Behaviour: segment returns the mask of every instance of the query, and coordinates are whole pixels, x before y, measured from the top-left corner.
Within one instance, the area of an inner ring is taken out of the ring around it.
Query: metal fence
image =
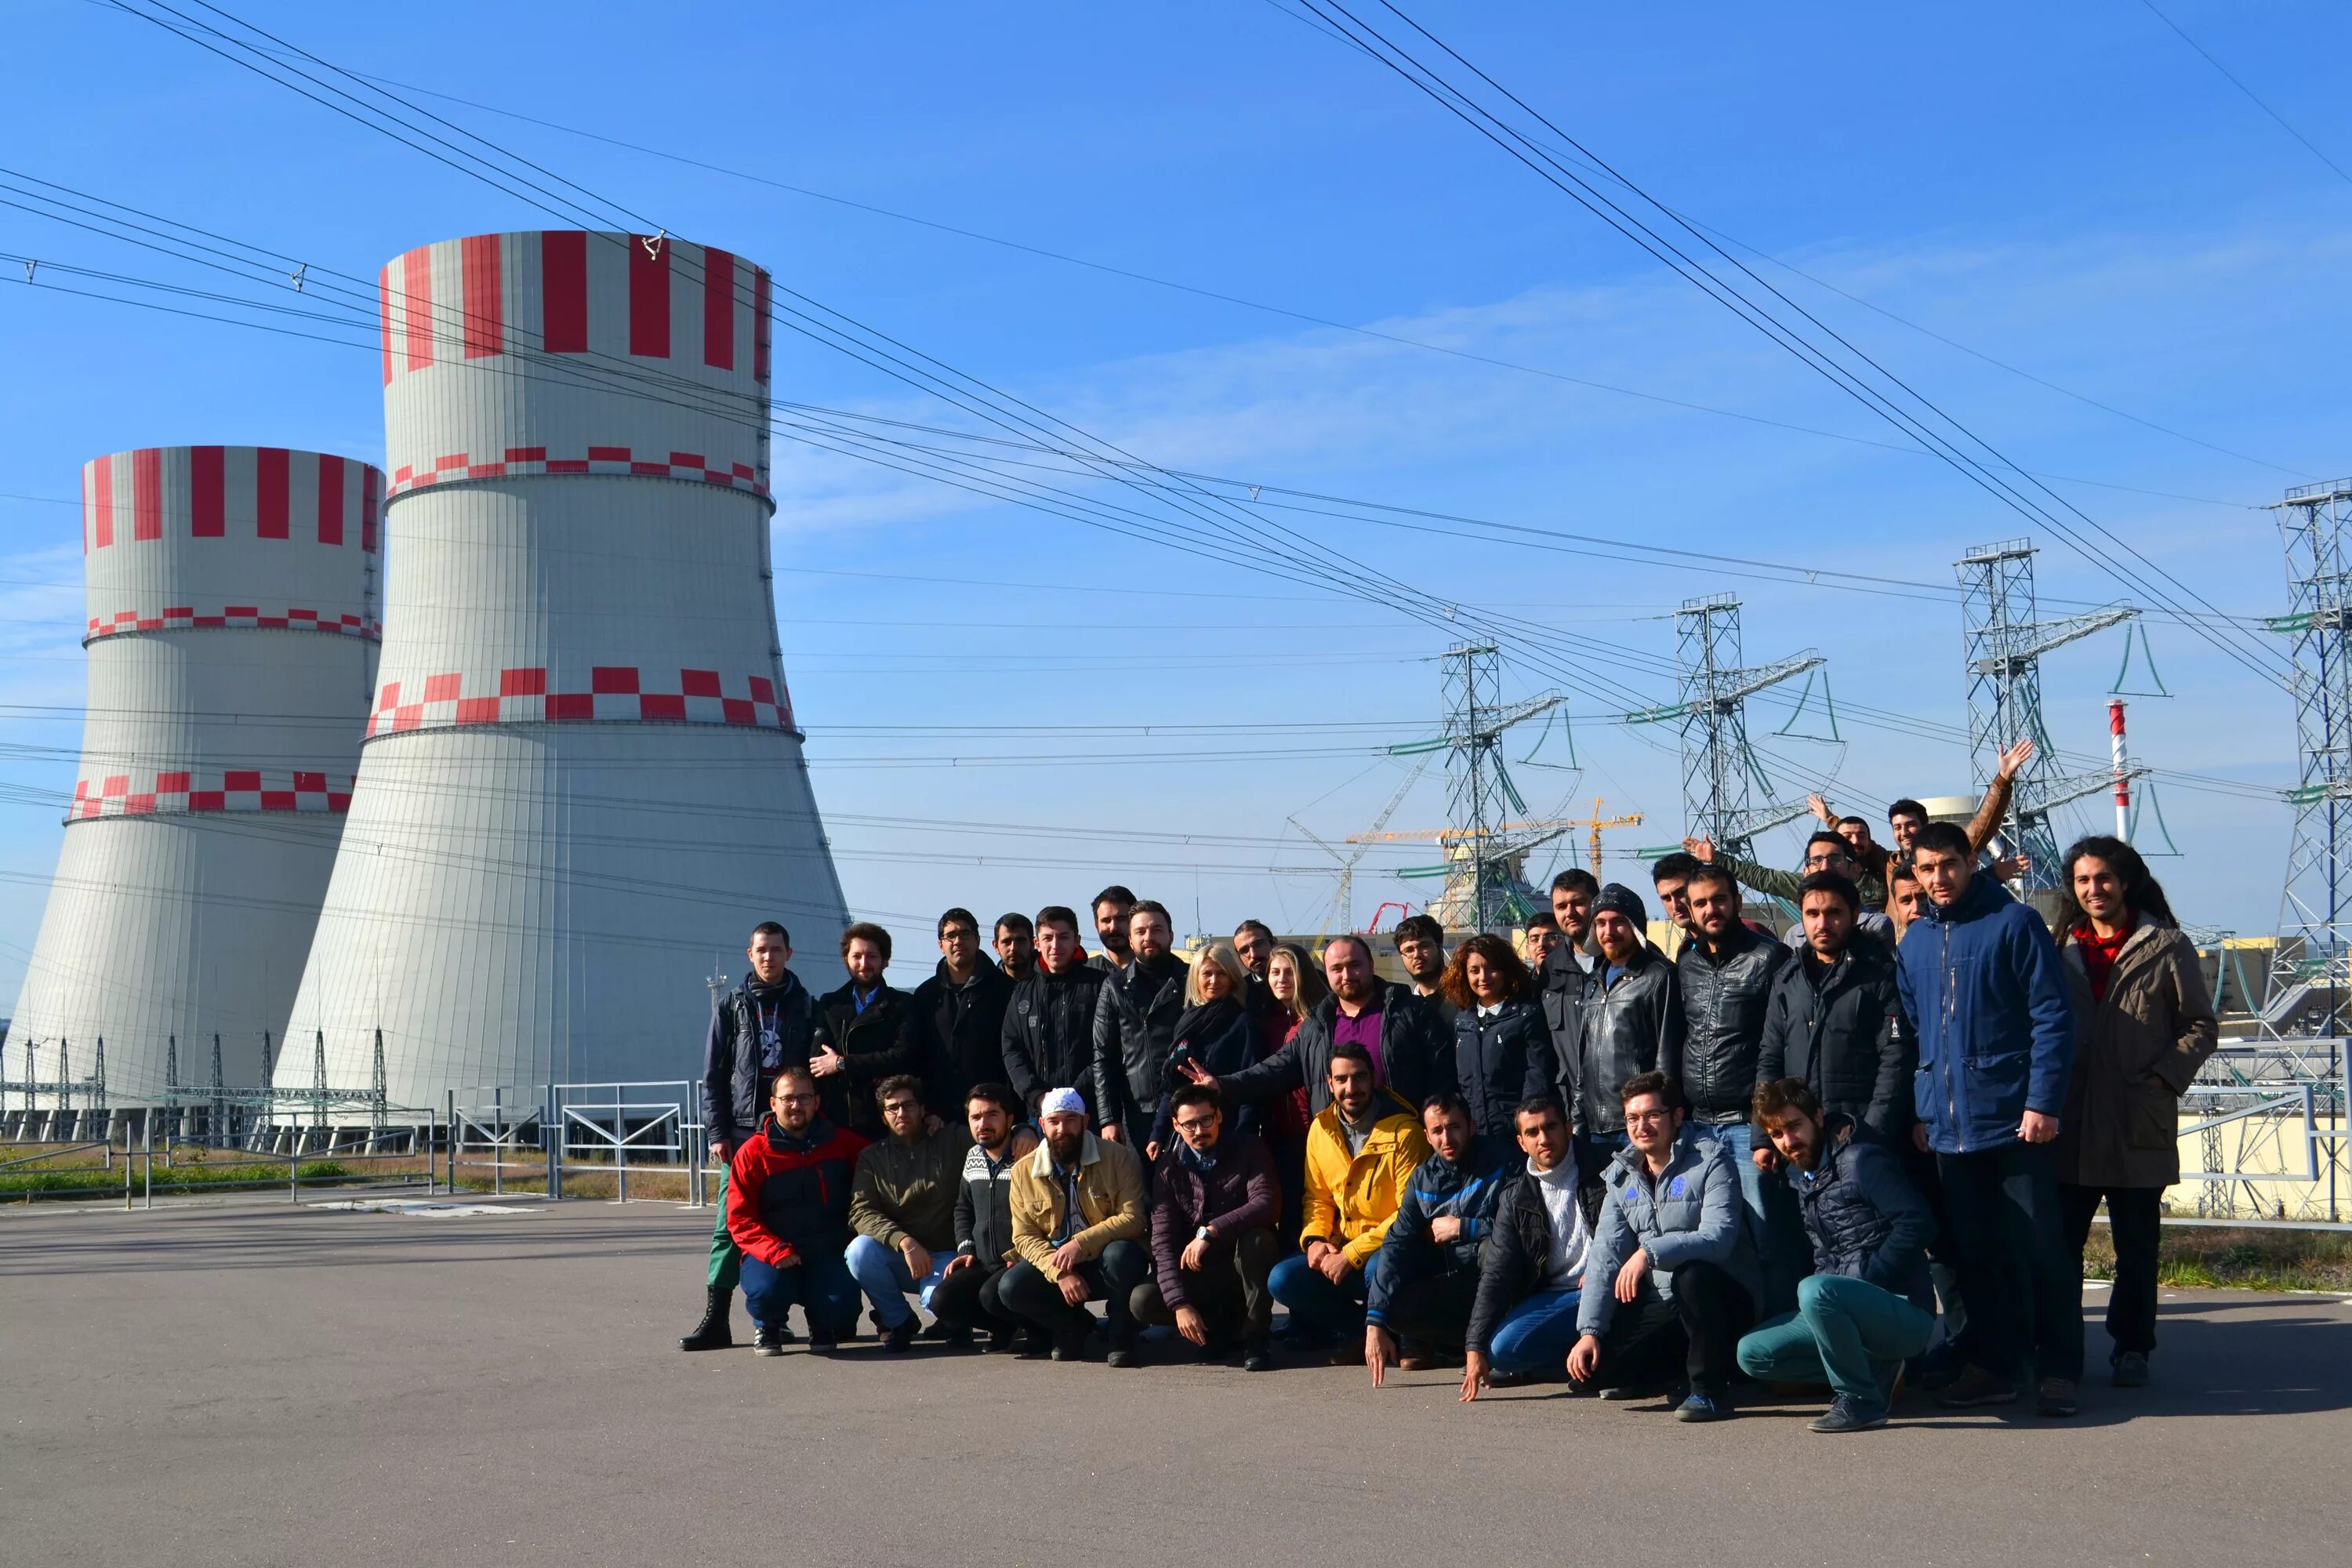
[[[126,1206],[152,1206],[157,1186],[187,1194],[285,1190],[289,1202],[299,1202],[304,1190],[351,1185],[424,1187],[429,1196],[438,1190],[436,1151],[444,1143],[445,1125],[430,1108],[393,1107],[401,1121],[355,1127],[341,1144],[294,1136],[225,1148],[184,1139],[176,1106],[112,1106],[92,1137],[18,1137],[0,1140],[21,1152],[0,1163],[0,1179],[14,1174],[67,1174],[86,1180],[77,1185],[0,1184],[0,1202],[121,1196]],[[222,1171],[255,1173],[223,1179]]]

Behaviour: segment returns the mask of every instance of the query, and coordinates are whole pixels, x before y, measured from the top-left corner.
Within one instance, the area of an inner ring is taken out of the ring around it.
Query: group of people
[[[1866,821],[1828,810],[1798,873],[1760,867],[1697,839],[1652,866],[1659,926],[1636,890],[1569,869],[1520,932],[1461,937],[1412,915],[1389,934],[1404,983],[1380,978],[1372,938],[1349,932],[1308,953],[1255,921],[1181,958],[1165,907],[1112,886],[1092,904],[1093,953],[1070,907],[1000,917],[989,942],[967,910],[940,916],[935,972],[909,993],[889,985],[890,935],[865,923],[841,933],[845,984],[816,997],[792,973],[790,935],[770,923],[751,934],[749,975],[715,1008],[707,1046],[704,1117],[722,1176],[704,1315],[683,1349],[731,1346],[730,1299],[740,1284],[761,1354],[781,1353],[795,1303],[819,1351],[856,1336],[861,1298],[890,1351],[927,1339],[1028,1356],[1135,1365],[1155,1324],[1195,1353],[1265,1371],[1283,1356],[1411,1369],[1459,1365],[1464,1401],[1496,1384],[1549,1378],[1605,1399],[1663,1395],[1689,1422],[1730,1415],[1738,1380],[1827,1389],[1821,1432],[1883,1426],[1906,1376],[1956,1409],[2032,1400],[2045,1416],[2074,1415],[2083,1373],[2082,1247],[2104,1203],[2117,1258],[2106,1319],[2115,1384],[2144,1384],[2154,1348],[2159,1197],[2179,1176],[2176,1106],[2217,1037],[2197,954],[2140,856],[2116,838],[2084,837],[2064,855],[2057,929],[2006,891],[1984,856],[2023,751],[2009,753],[1978,818],[1962,827],[1898,800],[1882,847]],[[1785,934],[1743,918],[1743,886],[1795,909]]]

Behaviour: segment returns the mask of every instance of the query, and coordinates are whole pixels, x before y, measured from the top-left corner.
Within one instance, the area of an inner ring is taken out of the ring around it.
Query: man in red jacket
[[[817,1080],[804,1065],[788,1065],[775,1078],[772,1113],[737,1152],[730,1166],[726,1201],[728,1231],[743,1253],[741,1285],[755,1328],[755,1350],[761,1355],[781,1355],[788,1310],[797,1301],[808,1321],[812,1350],[829,1351],[855,1332],[858,1289],[844,1256],[853,1233],[847,1214],[857,1156],[868,1140],[835,1126],[821,1114]]]

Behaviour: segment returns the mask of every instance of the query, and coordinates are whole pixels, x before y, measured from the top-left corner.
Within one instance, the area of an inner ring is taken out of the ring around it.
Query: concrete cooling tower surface
[[[349,803],[373,682],[382,473],[352,460],[284,448],[201,447],[129,451],[92,460],[83,470],[88,689],[82,751],[56,876],[10,1031],[10,1075],[81,1082],[93,1076],[102,1037],[107,1095],[116,1101],[160,1097],[175,1059],[182,1086],[207,1083],[216,1034],[224,1084],[254,1086],[270,1072],[263,1038],[281,1043]]]
[[[826,954],[847,916],[810,788],[778,652],[768,560],[768,275],[725,253],[661,237],[556,232],[477,237],[414,249],[384,268],[383,343],[389,465],[387,637],[344,842],[294,1009],[279,1086],[307,1088],[318,1034],[331,1084],[366,1085],[380,1028],[391,1101],[419,1106],[493,1086],[695,1077],[716,961],[737,971],[752,924],[779,919],[808,952]]]

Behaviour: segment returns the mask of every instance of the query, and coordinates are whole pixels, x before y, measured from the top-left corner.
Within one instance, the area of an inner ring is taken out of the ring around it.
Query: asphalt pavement
[[[1455,1373],[1397,1373],[1376,1394],[1360,1368],[1287,1367],[1267,1375],[1173,1363],[1125,1371],[934,1352],[889,1357],[869,1339],[835,1355],[679,1354],[674,1342],[698,1312],[708,1210],[519,1200],[432,1215],[233,1200],[137,1212],[53,1206],[0,1208],[0,1559],[26,1565],[120,1560],[188,1564],[771,1563],[799,1564],[1519,1563],[2237,1563],[2326,1561],[2338,1552],[2352,1434],[2352,1309],[2336,1297],[2168,1292],[2152,1387],[2115,1392],[2095,1370],[2077,1420],[2039,1421],[2025,1409],[1955,1416],[1912,1399],[1886,1431],[1836,1438],[1804,1430],[1819,1402],[1757,1404],[1720,1426],[1680,1426],[1658,1405],[1607,1405],[1538,1384],[1458,1405]],[[2093,1293],[2092,1361],[2105,1361]]]

